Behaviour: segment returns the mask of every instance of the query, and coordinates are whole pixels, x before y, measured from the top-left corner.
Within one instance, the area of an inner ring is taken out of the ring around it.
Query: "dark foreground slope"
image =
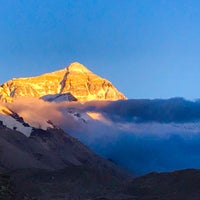
[[[60,129],[50,129],[46,131],[38,129],[35,129],[29,138],[18,132],[0,125],[0,199],[6,199],[18,200],[29,199],[46,200],[89,199],[97,199],[101,197],[106,199],[127,199],[127,195],[122,197],[123,184],[127,177],[124,172],[112,163],[98,156],[77,140],[65,133]]]
[[[156,173],[156,172],[148,174],[142,177],[137,178],[132,181],[129,184],[126,190],[127,194],[134,196],[136,200],[199,200],[200,198],[200,170],[192,169],[185,169],[187,170],[173,171],[175,172],[165,173]]]
[[[0,176],[0,196],[2,200],[8,200],[21,199],[31,200],[35,199],[42,200],[93,200],[170,200],[199,200],[200,194],[199,185],[200,187],[200,170],[196,170],[192,169],[177,171],[169,173],[151,173],[142,177],[137,178],[126,184],[122,182],[120,183],[118,178],[108,175],[99,173],[95,169],[78,167],[69,167],[62,170],[51,171],[39,169],[21,169],[9,174],[11,176]]]
[[[9,176],[8,175],[0,174],[0,199],[3,200],[12,200],[14,197],[14,187],[13,189],[12,184]]]
[[[103,172],[103,173],[96,169],[92,168],[87,168],[78,166],[80,167],[68,167],[64,169],[60,170],[53,171],[38,169],[24,169],[18,170],[10,174],[11,178],[11,182],[14,183],[14,187],[12,191],[15,195],[15,199],[20,200],[26,197],[29,197],[26,199],[51,200],[71,200],[102,199],[117,199],[115,200],[124,199],[130,199],[131,196],[123,192],[123,182],[125,181],[119,179],[114,175],[107,172]]]

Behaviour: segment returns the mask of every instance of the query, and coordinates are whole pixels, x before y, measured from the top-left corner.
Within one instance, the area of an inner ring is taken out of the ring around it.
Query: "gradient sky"
[[[129,98],[166,98],[178,96],[184,97],[188,99],[195,99],[200,97],[200,23],[200,1],[196,0],[78,0],[0,0],[0,82],[2,83],[14,77],[31,76],[63,68],[73,61],[77,61],[83,64],[96,73],[108,79],[121,91]]]

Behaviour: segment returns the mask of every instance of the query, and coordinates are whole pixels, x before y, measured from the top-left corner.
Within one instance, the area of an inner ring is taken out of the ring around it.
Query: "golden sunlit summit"
[[[112,83],[105,79],[95,74],[89,70],[83,65],[77,62],[74,62],[67,67],[63,69],[49,73],[43,74],[39,76],[34,77],[20,78],[15,78],[1,85],[0,90],[0,100],[6,102],[12,100],[13,98],[25,96],[28,97],[41,97],[50,94],[64,94],[68,93],[73,96],[79,101],[100,100],[113,100],[126,99],[126,97],[115,88]]]

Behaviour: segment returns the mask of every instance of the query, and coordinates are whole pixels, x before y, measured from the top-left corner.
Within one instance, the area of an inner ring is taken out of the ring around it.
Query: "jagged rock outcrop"
[[[48,73],[35,77],[19,78],[15,78],[5,83],[0,86],[0,99],[3,101],[10,101],[12,98],[24,96],[35,97],[41,97],[50,94],[62,94],[69,93],[73,96],[79,101],[98,100],[111,100],[126,99],[126,97],[115,88],[112,83],[105,79],[95,74],[89,70],[84,66],[78,62],[74,62],[66,68],[54,72]]]

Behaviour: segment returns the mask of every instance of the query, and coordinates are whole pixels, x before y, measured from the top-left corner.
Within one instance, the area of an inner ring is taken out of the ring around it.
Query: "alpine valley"
[[[0,200],[114,200],[155,200],[199,199],[200,167],[200,100],[189,101],[182,98],[160,99],[149,100],[145,99],[128,99],[109,81],[95,74],[80,63],[76,62],[63,69],[34,77],[14,78],[4,83],[0,87]]]

